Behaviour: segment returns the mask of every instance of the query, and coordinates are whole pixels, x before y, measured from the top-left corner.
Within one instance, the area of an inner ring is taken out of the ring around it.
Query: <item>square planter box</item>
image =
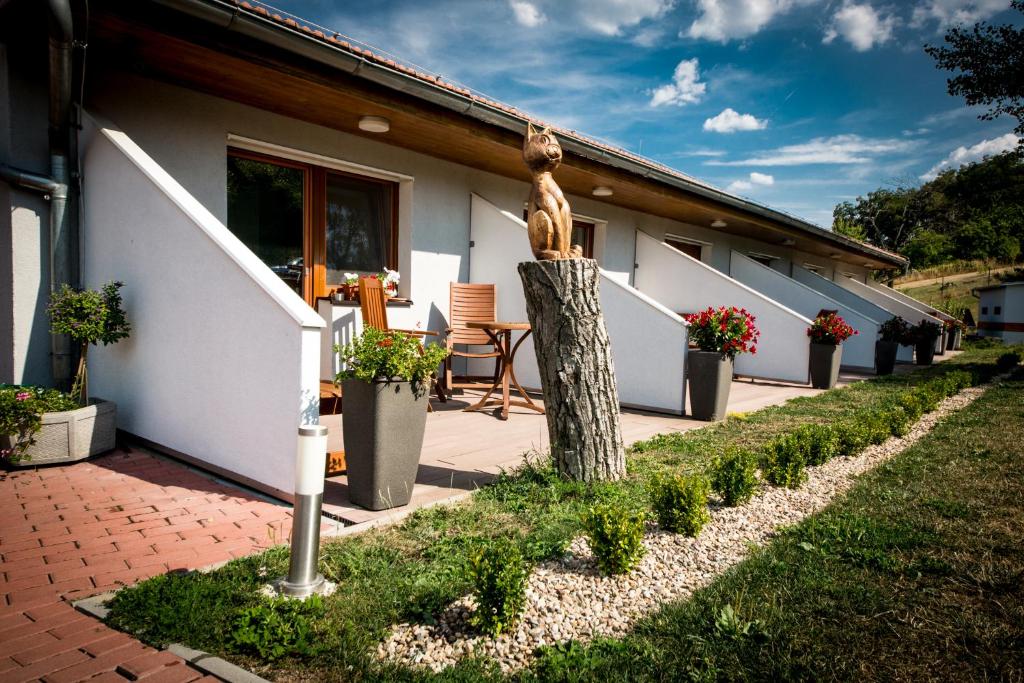
[[[44,413],[41,417],[41,428],[35,435],[35,442],[26,450],[24,458],[15,466],[23,467],[74,462],[114,449],[116,433],[116,403],[93,398],[90,405],[70,411]],[[10,447],[10,436],[1,436],[0,441],[6,448]]]

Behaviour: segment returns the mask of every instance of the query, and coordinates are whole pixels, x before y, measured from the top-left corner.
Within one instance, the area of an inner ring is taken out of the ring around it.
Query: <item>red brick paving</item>
[[[148,683],[213,681],[168,652],[157,651],[74,610],[69,601],[121,587],[175,569],[193,569],[251,554],[289,537],[291,508],[269,503],[175,463],[142,450],[123,449],[87,462],[66,466],[0,473],[0,681],[15,683],[40,680],[46,683],[144,681]]]

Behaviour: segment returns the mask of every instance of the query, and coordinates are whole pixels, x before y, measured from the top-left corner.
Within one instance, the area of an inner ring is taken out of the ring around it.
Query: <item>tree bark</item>
[[[518,269],[523,285],[539,369],[547,419],[552,457],[558,470],[571,479],[582,481],[616,480],[625,474],[625,456],[619,416],[619,405],[610,345],[599,299],[599,268],[593,259],[564,259],[520,263]]]

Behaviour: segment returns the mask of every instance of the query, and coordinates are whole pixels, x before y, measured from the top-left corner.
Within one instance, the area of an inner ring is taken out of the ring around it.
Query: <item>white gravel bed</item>
[[[471,597],[462,598],[447,609],[436,625],[399,624],[378,648],[377,657],[440,671],[473,652],[497,661],[505,672],[527,666],[538,646],[571,640],[587,641],[600,636],[622,636],[641,618],[668,602],[685,598],[743,559],[752,547],[771,539],[777,528],[791,525],[819,510],[854,484],[856,477],[880,465],[923,437],[946,415],[973,402],[985,388],[969,388],[943,401],[937,410],[922,417],[906,436],[868,447],[855,457],[838,457],[822,465],[807,468],[808,480],[797,490],[767,486],[747,504],[732,508],[712,506],[711,519],[696,539],[660,531],[652,524],[643,539],[647,552],[638,566],[626,576],[605,577],[599,573],[584,537],[575,538],[564,557],[536,565],[528,582],[526,609],[516,630],[495,639],[477,634],[467,621],[475,606]]]

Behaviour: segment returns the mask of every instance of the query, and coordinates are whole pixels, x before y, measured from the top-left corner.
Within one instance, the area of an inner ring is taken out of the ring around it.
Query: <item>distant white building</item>
[[[978,331],[981,336],[1001,337],[1007,344],[1024,343],[1024,282],[1015,282],[976,289],[979,299],[979,310]]]

